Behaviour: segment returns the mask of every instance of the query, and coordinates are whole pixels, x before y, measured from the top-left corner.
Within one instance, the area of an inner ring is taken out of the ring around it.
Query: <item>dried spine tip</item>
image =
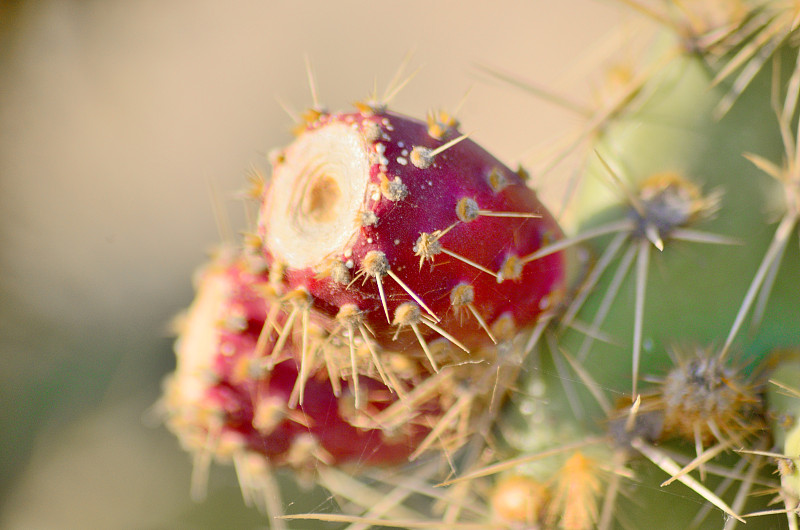
[[[465,197],[458,201],[456,208],[456,213],[459,219],[464,222],[470,222],[476,219],[480,214],[480,209],[477,203],[473,198]]]
[[[422,169],[428,169],[433,163],[434,159],[433,150],[422,146],[415,146],[410,153],[410,160],[415,167]]]

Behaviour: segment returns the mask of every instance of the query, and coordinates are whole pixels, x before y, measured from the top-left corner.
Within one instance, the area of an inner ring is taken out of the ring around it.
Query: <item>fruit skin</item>
[[[177,369],[165,382],[165,396],[161,404],[165,412],[168,426],[188,450],[198,455],[210,451],[217,459],[226,460],[239,454],[262,455],[272,467],[289,466],[304,472],[313,471],[317,465],[341,466],[350,463],[361,465],[392,465],[404,462],[430,430],[419,423],[424,415],[437,413],[434,406],[421,404],[413,421],[391,432],[368,426],[364,414],[377,414],[396,400],[381,382],[365,377],[360,379],[360,390],[366,399],[362,412],[355,411],[347,381],[339,381],[340,395],[336,395],[326,372],[315,373],[304,383],[304,403],[292,409],[288,406],[297,384],[299,368],[292,352],[296,347],[290,339],[283,348],[288,353],[277,360],[270,357],[278,334],[267,326],[264,350],[257,346],[266,326],[276,325],[286,320],[286,315],[269,310],[277,304],[271,293],[264,262],[222,252],[197,277],[197,297],[186,316],[176,345]],[[269,316],[275,317],[275,325],[268,322]]]
[[[432,156],[431,151],[458,137],[455,129],[448,129],[442,141],[430,136],[427,124],[387,111],[365,108],[364,112],[320,114],[303,129],[296,141],[274,158],[273,177],[260,215],[259,232],[266,249],[284,268],[283,284],[287,290],[303,287],[312,295],[315,310],[333,317],[344,304],[355,304],[363,313],[363,322],[374,332],[376,340],[385,347],[416,342],[411,327],[393,324],[397,308],[408,301],[420,306],[424,320],[435,323],[468,348],[488,342],[492,336],[484,327],[500,326],[511,318],[512,330],[530,326],[543,311],[560,298],[564,282],[563,259],[560,252],[521,267],[513,258],[530,254],[561,235],[558,225],[519,176],[467,138]],[[541,218],[482,215],[475,211],[475,204],[480,211],[534,213]],[[454,295],[454,290],[465,284],[473,289],[466,301]],[[425,338],[439,336],[428,325],[419,327]],[[340,152],[350,156],[345,163],[336,162]],[[336,233],[321,237],[335,223]],[[486,271],[457,258],[453,254],[466,258]],[[309,247],[297,255],[297,247]],[[505,273],[502,283],[496,275]],[[482,326],[475,313],[486,323]]]

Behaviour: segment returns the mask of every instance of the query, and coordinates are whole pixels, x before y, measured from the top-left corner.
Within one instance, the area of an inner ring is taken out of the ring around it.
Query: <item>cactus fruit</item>
[[[265,247],[283,270],[285,289],[305,288],[310,294],[315,310],[333,317],[347,305],[357,311],[359,324],[371,330],[377,342],[385,348],[417,341],[427,350],[426,341],[442,336],[463,351],[497,340],[498,326],[517,330],[526,328],[557,299],[564,283],[561,253],[527,264],[523,258],[561,235],[558,226],[520,177],[459,132],[453,119],[434,114],[427,124],[363,103],[361,112],[333,114],[315,113],[293,143],[273,157],[273,177],[264,200],[259,228]],[[429,355],[434,372],[438,362]]]
[[[289,339],[282,344],[283,355],[275,359],[280,338],[275,329],[289,317],[278,306],[262,259],[221,252],[197,277],[197,298],[184,318],[176,349],[178,364],[176,371],[165,383],[165,395],[161,405],[169,427],[196,458],[194,495],[201,496],[210,459],[235,460],[242,484],[257,484],[249,470],[288,467],[300,474],[311,476],[318,466],[372,465],[383,466],[403,463],[426,437],[442,412],[436,398],[419,400],[407,423],[391,428],[376,423],[374,419],[398,401],[380,381],[365,377],[360,380],[361,408],[356,410],[354,396],[347,380],[330,381],[327,371],[303,381],[305,398],[302,405],[292,407],[301,377],[292,351],[299,347]]]
[[[342,411],[335,421],[357,428],[353,440],[410,422],[420,428],[404,432],[405,453],[386,447],[398,465],[390,472],[348,482],[395,501],[379,508],[330,483],[333,492],[350,500],[343,514],[293,514],[291,518],[419,528],[620,528],[748,527],[797,529],[800,505],[797,359],[791,352],[800,349],[800,252],[795,243],[800,225],[798,103],[800,96],[797,9],[791,2],[731,1],[654,5],[641,1],[627,2],[663,25],[642,75],[628,77],[619,95],[608,97],[579,137],[591,142],[571,206],[572,229],[562,232],[523,179],[458,132],[456,120],[444,113],[432,113],[427,124],[395,114],[373,100],[348,113],[308,112],[294,143],[273,156],[274,175],[263,191],[257,236],[249,247],[270,270],[259,277],[274,312],[262,307],[258,317],[268,332],[251,336],[248,350],[272,371],[292,368],[286,410],[305,410],[319,395]],[[210,395],[196,378],[167,390],[195,404],[172,420],[196,426]],[[221,373],[254,376],[228,365]],[[355,395],[351,408],[342,407],[347,391]],[[568,286],[566,269],[582,272]],[[522,361],[500,376],[509,359]],[[179,361],[178,375],[196,361]],[[387,402],[374,403],[372,392],[381,392]]]
[[[210,456],[260,462],[260,470],[288,466],[300,474],[347,465],[384,466],[415,459],[431,446],[448,452],[457,450],[498,406],[503,396],[502,355],[518,331],[528,328],[562,296],[566,276],[560,251],[528,265],[525,258],[562,233],[520,177],[455,130],[456,122],[439,112],[427,124],[366,105],[358,113],[313,113],[295,142],[273,157],[274,173],[271,184],[255,183],[262,203],[257,236],[247,239],[244,251],[232,257],[223,252],[199,277],[198,294],[176,345],[178,368],[166,384],[163,405],[169,426],[196,457],[197,484],[202,484]],[[243,484],[255,483],[244,463],[238,465]]]

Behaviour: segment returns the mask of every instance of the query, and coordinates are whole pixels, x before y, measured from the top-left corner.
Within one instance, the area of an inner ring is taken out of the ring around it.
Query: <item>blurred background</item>
[[[292,120],[282,106],[298,112],[312,104],[303,56],[310,58],[322,102],[338,110],[388,84],[408,52],[414,52],[407,72],[422,69],[392,103],[394,109],[420,117],[433,108],[454,109],[470,91],[458,114],[466,132],[513,167],[522,162],[535,172],[539,148],[580,125],[580,117],[487,75],[479,66],[515,74],[583,102],[591,101],[596,57],[625,18],[615,1],[570,0],[426,1],[382,2],[151,0],[0,0],[0,527],[5,529],[266,528],[267,519],[244,508],[231,471],[213,467],[207,502],[198,506],[189,500],[190,460],[170,434],[147,413],[159,396],[161,379],[175,367],[168,322],[192,299],[191,274],[220,240],[234,239],[247,224],[244,206],[236,197],[252,167],[268,171],[265,153],[289,141]],[[557,202],[564,180],[557,171],[538,183],[546,202]],[[296,503],[291,511],[325,508]]]

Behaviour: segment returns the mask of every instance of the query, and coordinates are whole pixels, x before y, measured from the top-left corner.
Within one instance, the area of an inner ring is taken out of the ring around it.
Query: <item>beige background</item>
[[[220,237],[211,196],[235,231],[245,226],[244,209],[234,197],[251,166],[266,168],[264,153],[290,139],[291,121],[276,99],[299,111],[311,103],[303,56],[311,57],[321,100],[335,110],[367,95],[375,78],[383,90],[408,51],[415,51],[408,70],[422,69],[392,105],[395,109],[419,116],[434,107],[454,108],[469,88],[473,88],[460,113],[464,130],[510,164],[523,162],[535,169],[537,148],[581,123],[575,115],[482,74],[476,64],[512,73],[583,101],[591,101],[597,52],[615,27],[627,20],[614,3],[584,0],[420,1],[224,1],[44,0],[7,4],[0,13],[0,276],[0,406],[3,483],[0,528],[142,528],[214,526],[208,505],[204,525],[188,516],[188,459],[163,429],[147,427],[142,414],[158,395],[158,384],[173,362],[166,330],[169,318],[191,300],[190,274]],[[538,183],[548,202],[556,200],[563,176],[557,172]],[[217,469],[212,478],[212,492],[234,490],[229,474]]]

